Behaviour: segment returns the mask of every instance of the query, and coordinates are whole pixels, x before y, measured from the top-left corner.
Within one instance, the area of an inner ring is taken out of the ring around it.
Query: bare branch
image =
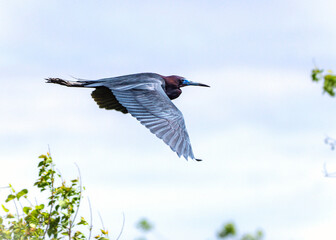
[[[327,136],[324,141],[325,141],[325,144],[329,145],[331,148],[331,150],[334,150],[336,146],[336,139],[331,138]]]
[[[90,225],[89,230],[90,228],[89,236],[88,240],[90,240],[91,239],[92,229],[93,228],[92,223],[92,209],[91,204],[89,198],[88,199],[89,206],[90,212]]]
[[[17,215],[18,220],[19,222],[19,214],[17,206],[16,201],[14,198],[13,200],[15,207]],[[11,189],[10,191],[12,195],[14,193]]]
[[[48,224],[43,236],[43,240],[44,239],[47,232],[49,228],[51,221],[51,215],[55,201],[54,200],[55,193],[54,186],[54,171],[51,176],[52,181],[51,192],[52,195],[51,196],[52,205],[51,203],[48,219]],[[54,168],[52,165],[52,169]],[[36,204],[37,206],[37,201]],[[49,148],[49,145],[48,146]],[[50,152],[49,153],[50,155]],[[36,201],[36,198],[35,199]]]
[[[78,172],[79,176],[80,190],[80,194],[79,199],[78,206],[75,213],[74,217],[72,221],[71,227],[73,227],[76,218],[79,210],[80,202],[81,204],[82,194],[82,179],[80,170],[79,166],[75,163],[74,164],[76,165]]]
[[[104,231],[106,231],[105,226],[104,228],[104,224],[100,213],[98,210],[98,215],[99,215],[102,226]]]
[[[117,238],[116,239],[116,240],[120,240],[119,239],[121,236],[123,232],[125,223],[125,215],[123,211],[122,215],[123,213],[123,221],[122,225],[121,230]]]

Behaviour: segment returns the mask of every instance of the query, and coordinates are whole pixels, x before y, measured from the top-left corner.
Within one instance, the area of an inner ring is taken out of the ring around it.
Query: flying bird
[[[47,78],[47,83],[53,83],[63,85],[69,87],[76,87],[95,88],[91,95],[100,108],[117,110],[125,114],[129,113],[154,134],[165,142],[179,157],[183,156],[187,161],[189,157],[198,161],[202,161],[194,157],[189,137],[181,111],[173,104],[171,100],[178,98],[182,92],[181,88],[187,86],[195,86],[210,87],[201,83],[192,82],[182,77],[174,75],[170,76],[164,76],[154,73],[139,73],[129,75],[93,80],[77,79],[77,81],[70,81],[57,78]]]

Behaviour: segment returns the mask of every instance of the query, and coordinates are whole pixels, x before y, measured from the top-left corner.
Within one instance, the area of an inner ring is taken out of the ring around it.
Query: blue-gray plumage
[[[200,86],[209,87],[208,85],[191,82],[182,77],[173,75],[168,77],[153,73],[141,73],[129,75],[93,80],[76,79],[79,81],[70,81],[57,78],[48,78],[46,83],[54,83],[71,87],[78,87],[95,88],[91,95],[100,108],[113,109],[125,113],[129,113],[138,120],[154,134],[165,142],[173,151],[177,153],[180,158],[181,154],[186,159],[190,158],[195,159],[186,128],[182,113],[178,109],[171,101],[179,96],[182,92],[180,88],[186,86]]]

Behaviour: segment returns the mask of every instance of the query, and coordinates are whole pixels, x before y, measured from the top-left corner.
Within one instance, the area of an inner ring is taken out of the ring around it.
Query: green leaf
[[[20,198],[21,197],[27,194],[28,192],[28,190],[26,189],[21,190],[20,192],[18,192],[16,196],[19,201]]]
[[[6,198],[5,202],[8,202],[14,199],[15,199],[16,196],[11,194],[9,196],[8,194],[7,200]]]
[[[63,200],[59,201],[59,203],[60,207],[64,209],[67,208],[68,204],[69,206],[69,200],[67,199],[65,200]]]
[[[227,223],[223,228],[218,234],[218,237],[221,238],[226,238],[228,236],[234,236],[236,235],[236,231],[235,227],[233,223]]]
[[[332,71],[327,71],[327,74],[323,74],[323,72],[324,70],[316,68],[312,70],[312,74],[311,75],[312,81],[319,82],[317,81],[324,80],[323,87],[323,91],[327,93],[331,96],[333,97],[335,96],[336,82],[336,75],[333,74]]]
[[[29,207],[23,207],[23,212],[28,215],[29,211],[33,208]]]
[[[88,225],[87,221],[82,217],[81,216],[81,221],[76,225]]]
[[[151,230],[153,229],[153,225],[145,219],[143,219],[139,221],[137,225],[138,228],[146,232]]]
[[[36,228],[36,224],[32,223],[31,223],[28,225],[32,228]]]
[[[37,205],[35,208],[35,209],[40,210],[44,209],[44,204],[39,204],[41,205]]]
[[[2,207],[5,212],[9,212],[10,211],[6,208],[5,207],[2,203]]]
[[[45,155],[40,155],[39,158],[47,159],[47,156]]]
[[[318,82],[320,79],[321,81],[321,75],[323,71],[324,70],[316,68],[312,70],[312,75],[311,73],[312,79],[312,80]]]

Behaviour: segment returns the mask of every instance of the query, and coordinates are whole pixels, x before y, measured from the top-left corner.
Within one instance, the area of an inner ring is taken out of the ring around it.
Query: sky
[[[216,239],[216,232],[228,221],[236,222],[240,234],[262,229],[267,240],[300,240],[331,239],[336,233],[336,180],[323,176],[323,164],[330,171],[336,170],[336,153],[323,143],[326,136],[336,137],[335,100],[322,93],[321,84],[313,83],[310,78],[311,69],[316,65],[324,69],[336,69],[336,43],[335,15],[336,5],[335,1],[248,1],[90,1],[40,0],[24,1],[0,1],[0,115],[0,187],[12,183],[17,189],[26,188],[38,196],[32,185],[37,176],[38,156],[50,150],[56,164],[64,179],[74,179],[78,174],[75,162],[80,167],[82,179],[86,189],[81,214],[87,216],[89,207],[86,198],[91,200],[94,228],[101,227],[98,211],[113,240],[118,236],[125,214],[125,225],[121,239],[134,239],[140,235],[134,224],[144,216],[155,224],[155,232],[147,239]],[[210,85],[211,88],[185,87],[181,96],[173,102],[183,112],[195,156],[204,160],[199,162],[180,158],[131,116],[100,109],[90,96],[92,90],[69,88],[45,83],[44,78],[50,77],[96,79],[139,72],[155,72],[164,75],[180,75],[190,80]],[[8,193],[5,189],[0,189],[0,200],[4,200]]]

